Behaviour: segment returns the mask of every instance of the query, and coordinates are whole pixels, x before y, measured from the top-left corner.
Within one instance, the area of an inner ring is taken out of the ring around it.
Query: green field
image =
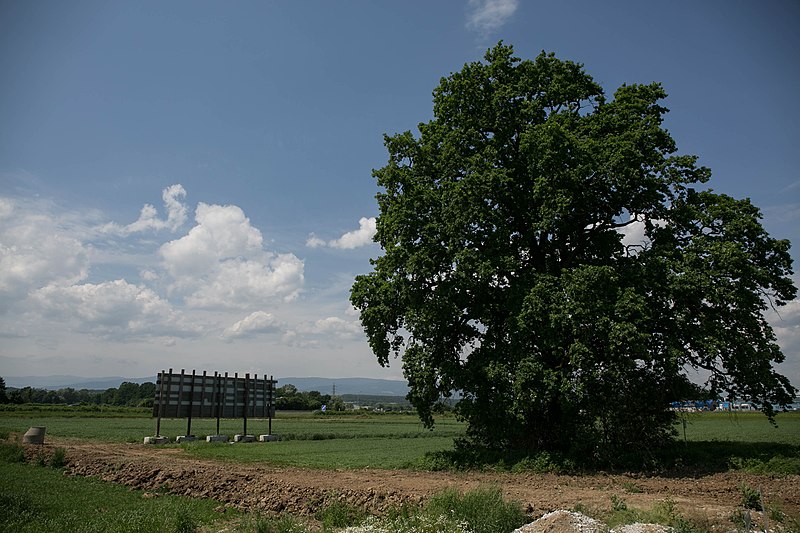
[[[216,512],[220,502],[206,499],[191,499],[165,494],[153,498],[141,491],[132,491],[127,487],[104,482],[97,479],[63,476],[59,470],[16,462],[7,457],[0,458],[0,531],[30,532],[43,531],[93,532],[104,531],[194,531],[198,526],[220,520],[220,513]],[[14,451],[7,447],[3,452]]]
[[[399,414],[325,415],[302,412],[278,412],[272,423],[272,432],[285,440],[319,440],[385,437],[398,438],[455,437],[464,434],[464,425],[451,417],[439,417],[433,430],[426,430],[416,416]],[[68,438],[80,438],[112,442],[141,442],[145,436],[154,435],[156,431],[156,419],[139,416],[121,416],[112,411],[107,417],[93,416],[66,416],[59,412],[18,410],[14,412],[0,412],[0,432],[23,432],[32,426],[45,426],[47,435]],[[173,439],[177,436],[186,434],[187,419],[162,419],[160,433]],[[192,423],[192,433],[199,437],[216,434],[216,419],[194,419]],[[243,421],[239,419],[222,419],[220,425],[220,433],[231,436],[243,433]],[[268,433],[268,421],[264,419],[250,419],[247,425],[247,433],[255,435]]]
[[[779,444],[800,445],[800,412],[795,412],[778,413],[775,419],[777,425],[772,425],[764,415],[759,412],[712,412],[688,413],[684,416],[686,420],[686,438],[690,441],[762,442],[767,442]],[[683,440],[683,426],[679,423],[678,427],[679,437]]]
[[[448,416],[439,417],[433,430],[426,430],[413,414],[353,414],[341,415],[294,412],[279,412],[272,423],[273,433],[281,438],[280,442],[227,445],[213,445],[203,441],[181,445],[192,456],[230,461],[257,462],[317,468],[464,468],[464,464],[447,463],[450,459],[431,461],[430,457],[451,457],[454,440],[465,435],[465,425]],[[742,469],[757,473],[800,474],[800,412],[782,413],[776,417],[777,426],[773,426],[761,413],[720,413],[685,414],[677,426],[679,437],[676,443],[656,458],[661,466],[668,469],[674,467],[715,471]],[[40,409],[36,410],[22,408],[0,412],[0,435],[20,435],[32,426],[45,426],[47,438],[76,438],[108,442],[141,442],[145,436],[155,434],[156,421],[140,412],[107,412],[105,417],[98,413],[82,414]],[[172,438],[185,434],[187,421],[180,419],[166,419],[161,421],[161,434]],[[513,468],[522,458],[500,458],[478,459],[485,464],[467,463],[466,467]],[[216,420],[193,420],[192,432],[200,438],[216,432]],[[242,420],[221,420],[220,432],[231,437],[243,431]],[[248,420],[248,433],[256,435],[267,433],[267,420]],[[564,470],[560,465],[527,460],[522,466],[534,464],[534,468]]]

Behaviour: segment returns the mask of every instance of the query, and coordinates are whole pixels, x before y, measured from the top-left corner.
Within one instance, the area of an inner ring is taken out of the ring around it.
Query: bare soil
[[[610,510],[612,494],[623,499],[629,508],[648,509],[669,498],[681,514],[696,523],[719,526],[721,530],[731,530],[734,525],[729,518],[742,507],[741,483],[762,490],[767,505],[776,505],[789,517],[800,519],[800,476],[774,477],[731,472],[695,477],[666,477],[637,475],[601,474],[573,476],[548,474],[456,473],[369,469],[353,470],[326,470],[233,463],[195,459],[178,448],[136,444],[80,443],[70,440],[50,439],[45,446],[28,446],[28,454],[50,453],[57,447],[66,448],[67,475],[93,476],[146,491],[146,495],[155,497],[166,492],[192,497],[210,498],[220,502],[221,506],[268,513],[286,512],[297,515],[311,515],[332,499],[342,500],[378,515],[403,503],[419,504],[435,493],[447,488],[466,490],[488,486],[500,487],[505,497],[521,502],[533,519],[558,509],[572,509],[579,506],[591,511]]]

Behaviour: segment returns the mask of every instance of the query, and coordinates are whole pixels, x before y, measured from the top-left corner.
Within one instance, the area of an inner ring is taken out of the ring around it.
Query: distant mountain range
[[[405,396],[409,391],[407,381],[365,378],[332,378],[310,377],[287,377],[278,379],[278,386],[291,384],[301,391],[308,391],[315,390],[325,394],[332,394],[334,384],[336,395],[343,395],[388,396]]]
[[[337,395],[394,396],[405,396],[408,392],[408,386],[406,381],[366,378],[334,378],[312,377],[287,377],[277,378],[279,387],[291,383],[300,391],[308,391],[315,390],[325,394],[332,394],[334,385]],[[65,375],[53,376],[3,376],[7,387],[16,388],[30,387],[44,389],[55,390],[68,387],[73,389],[104,390],[110,388],[117,388],[123,382],[143,383],[157,381],[155,376],[134,378],[117,376],[97,378],[89,378]]]

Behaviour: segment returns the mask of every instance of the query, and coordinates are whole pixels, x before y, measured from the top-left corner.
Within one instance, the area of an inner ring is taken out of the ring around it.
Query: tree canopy
[[[376,240],[384,253],[372,261],[373,272],[357,277],[350,295],[379,364],[388,365],[392,356],[401,357],[411,402],[427,425],[438,401],[459,390],[458,415],[467,421],[472,439],[491,446],[537,450],[592,450],[656,444],[671,436],[673,417],[668,404],[686,383],[686,369],[702,369],[712,392],[756,402],[768,416],[793,399],[796,389],[772,366],[784,360],[764,311],[795,298],[788,241],[774,239],[763,230],[760,211],[749,202],[698,188],[711,174],[694,156],[678,154],[674,140],[663,126],[665,91],[659,83],[621,86],[610,100],[581,65],[543,53],[531,61],[515,58],[513,48],[501,43],[486,53],[485,61],[470,63],[441,81],[433,94],[433,120],[419,124],[419,136],[407,132],[385,137],[389,163],[373,172],[379,186]]]

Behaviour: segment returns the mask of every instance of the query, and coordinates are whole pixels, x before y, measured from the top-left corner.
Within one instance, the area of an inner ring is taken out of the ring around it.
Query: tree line
[[[318,391],[298,391],[294,385],[289,384],[276,388],[276,410],[321,410],[324,405],[326,410],[339,411],[344,411],[344,404],[342,400],[339,396],[333,396],[326,394],[322,394]]]
[[[139,407],[152,407],[156,391],[156,385],[150,381],[140,384],[130,382],[123,382],[118,388],[109,388],[104,390],[76,389],[69,387],[52,390],[27,386],[20,388],[7,388],[4,379],[0,376],[0,403],[22,404],[27,403],[52,404],[88,404],[122,406]]]
[[[79,390],[69,387],[53,390],[32,387],[28,386],[20,388],[7,388],[4,379],[0,376],[0,404],[23,404],[27,403],[48,404],[88,404],[139,407],[152,407],[157,390],[155,383],[147,382],[140,384],[124,381],[119,387],[102,390],[81,389]],[[344,403],[340,397],[322,394],[318,391],[298,391],[294,385],[288,384],[276,389],[276,409],[281,410],[321,410],[323,405],[328,410],[344,410]]]

